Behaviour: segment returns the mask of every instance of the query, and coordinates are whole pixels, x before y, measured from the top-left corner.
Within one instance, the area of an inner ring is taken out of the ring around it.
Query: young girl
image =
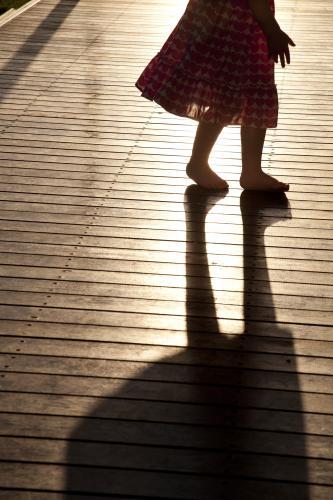
[[[280,61],[282,67],[290,63],[289,45],[295,45],[288,35],[281,30],[274,16],[274,0],[190,0],[184,14],[156,57],[150,62],[136,83],[143,96],[156,102],[169,112],[194,119],[199,122],[191,156],[186,171],[188,176],[199,185],[208,189],[226,189],[229,185],[209,167],[209,155],[223,127],[233,124],[241,125],[242,167],[240,182],[242,189],[287,191],[289,186],[262,172],[261,160],[266,130],[277,126],[278,100],[274,77],[274,62]]]

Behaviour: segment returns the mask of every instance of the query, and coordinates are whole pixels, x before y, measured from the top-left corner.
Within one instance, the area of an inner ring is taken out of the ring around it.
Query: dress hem
[[[145,88],[141,86],[137,81],[134,86],[141,92],[141,97],[142,97],[161,106],[167,112],[180,117],[184,118],[188,118],[194,121],[215,124],[217,124],[223,127],[232,126],[237,126],[261,129],[272,129],[277,128],[277,120],[272,121],[268,121],[264,123],[262,117],[260,120],[262,123],[260,125],[254,124],[245,118],[240,116],[232,118],[228,120],[208,119],[204,117],[204,112],[191,113],[187,110],[175,110],[171,103],[169,107],[169,105],[161,99],[155,96],[155,97],[150,96],[149,93],[145,92]]]

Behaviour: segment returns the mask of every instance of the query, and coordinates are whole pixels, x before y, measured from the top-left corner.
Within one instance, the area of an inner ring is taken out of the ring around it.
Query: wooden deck
[[[0,499],[40,500],[121,498],[125,499],[322,500],[332,498],[333,469],[332,454],[332,251],[333,54],[331,48],[333,8],[332,0],[277,0],[279,21],[297,42],[292,67],[277,70],[281,107],[279,128],[269,132],[265,150],[265,168],[292,185],[288,197],[242,194],[238,184],[240,170],[239,129],[227,128],[215,149],[215,163],[232,186],[226,197],[200,192],[185,178],[184,171],[195,129],[194,122],[177,118],[141,98],[133,85],[141,70],[161,45],[187,3],[183,0],[43,0],[0,30],[1,86],[0,163],[1,184],[0,205],[1,310]]]

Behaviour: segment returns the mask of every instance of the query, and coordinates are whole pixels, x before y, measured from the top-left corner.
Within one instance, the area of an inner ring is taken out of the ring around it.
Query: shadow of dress
[[[88,496],[114,498],[193,499],[200,500],[227,499],[308,500],[308,495],[301,399],[298,390],[297,368],[292,360],[293,342],[290,331],[277,325],[270,287],[263,239],[265,226],[290,215],[287,199],[281,194],[243,193],[241,199],[244,241],[244,335],[225,335],[220,329],[212,287],[206,247],[205,219],[208,212],[220,198],[215,194],[204,193],[194,185],[186,190],[184,202],[187,221],[187,250],[186,254],[187,290],[186,301],[188,348],[179,349],[179,354],[163,358],[124,383],[123,389],[107,398],[90,414],[83,417],[69,439],[67,459],[67,498]],[[282,338],[289,354],[285,372],[275,367],[273,354]],[[192,266],[195,259],[201,266]],[[269,218],[264,215],[269,206]],[[258,310],[264,311],[262,319]]]

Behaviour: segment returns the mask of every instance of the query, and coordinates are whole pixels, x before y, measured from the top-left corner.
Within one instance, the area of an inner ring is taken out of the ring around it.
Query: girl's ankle
[[[191,159],[188,163],[186,169],[189,170],[191,169],[196,170],[202,170],[210,168],[207,160],[196,160]]]
[[[193,157],[192,156],[189,160],[188,164],[195,165],[199,165],[204,164],[204,165],[209,163],[207,158]]]
[[[242,170],[241,174],[241,178],[243,177],[247,177],[256,176],[260,175],[264,173],[261,167],[259,168],[251,169],[251,170],[247,168],[247,169]]]

